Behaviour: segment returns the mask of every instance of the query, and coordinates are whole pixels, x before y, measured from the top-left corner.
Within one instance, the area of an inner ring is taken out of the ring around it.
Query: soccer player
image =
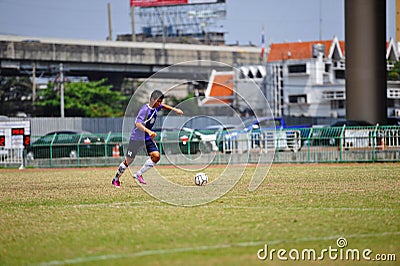
[[[148,104],[144,104],[139,111],[135,121],[135,124],[132,130],[124,161],[120,164],[116,174],[111,183],[116,187],[120,187],[120,178],[127,168],[133,161],[138,151],[145,147],[147,152],[150,157],[144,164],[133,176],[135,178],[142,184],[147,184],[143,177],[143,174],[154,166],[160,159],[160,155],[159,150],[154,140],[153,140],[157,133],[151,130],[155,123],[157,116],[157,112],[162,109],[171,110],[180,115],[184,114],[182,110],[162,103],[165,94],[158,90],[154,90],[150,97],[150,101]]]

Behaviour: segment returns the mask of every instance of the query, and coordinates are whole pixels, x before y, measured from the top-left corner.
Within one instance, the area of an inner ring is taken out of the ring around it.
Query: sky
[[[261,46],[261,34],[264,27],[266,44],[274,43],[304,41],[314,41],[319,39],[326,40],[337,36],[340,40],[344,40],[344,0],[226,0],[227,16],[219,22],[221,30],[226,33],[225,40],[227,44],[237,43],[241,45],[253,44]],[[108,35],[108,27],[107,4],[110,3],[112,21],[113,37],[114,41],[117,34],[131,34],[131,24],[129,0],[30,0],[0,0],[0,34],[7,34],[37,37],[95,40],[105,40]],[[391,37],[395,38],[395,0],[387,0],[387,40]]]

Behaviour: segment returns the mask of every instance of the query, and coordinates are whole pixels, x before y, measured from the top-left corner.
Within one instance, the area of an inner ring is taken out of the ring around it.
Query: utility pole
[[[320,0],[319,15],[319,40],[322,40],[322,0]]]
[[[63,65],[64,64],[60,63],[60,105],[61,117],[64,118],[64,80],[63,69]]]
[[[397,43],[400,42],[400,0],[396,0],[396,21],[395,19],[396,23],[396,41]]]
[[[108,19],[109,33],[108,40],[112,41],[113,40],[112,35],[112,25],[111,10],[111,6],[110,1],[107,6],[108,6]]]
[[[34,104],[36,97],[36,63],[32,63],[32,101]]]

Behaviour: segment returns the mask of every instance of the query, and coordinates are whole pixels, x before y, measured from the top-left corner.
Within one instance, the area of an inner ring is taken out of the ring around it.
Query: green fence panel
[[[160,150],[161,156],[160,164],[168,164],[172,161],[179,163],[200,163],[224,164],[229,161],[240,163],[258,163],[258,153],[275,152],[274,163],[312,163],[335,162],[400,162],[400,126],[377,126],[368,127],[319,127],[292,129],[268,130],[247,132],[221,131],[187,131],[167,130],[159,132],[155,140]],[[27,151],[26,156],[27,166],[42,167],[73,167],[118,165],[123,158],[129,139],[125,138],[130,134],[110,133],[104,134],[83,133],[79,134],[55,134],[47,136],[32,136],[33,141]],[[138,153],[138,157],[148,156],[144,150]],[[166,155],[171,156],[168,161],[164,159]],[[133,164],[139,164],[139,160]]]

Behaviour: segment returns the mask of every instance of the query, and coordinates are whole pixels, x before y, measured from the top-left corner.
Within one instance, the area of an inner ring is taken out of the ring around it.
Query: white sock
[[[127,167],[123,161],[121,164],[120,164],[115,177],[114,179],[117,180],[119,180],[119,178],[125,171]]]
[[[154,167],[155,164],[151,159],[150,157],[144,164],[140,170],[135,174],[140,175],[141,175],[146,172],[150,169]]]

